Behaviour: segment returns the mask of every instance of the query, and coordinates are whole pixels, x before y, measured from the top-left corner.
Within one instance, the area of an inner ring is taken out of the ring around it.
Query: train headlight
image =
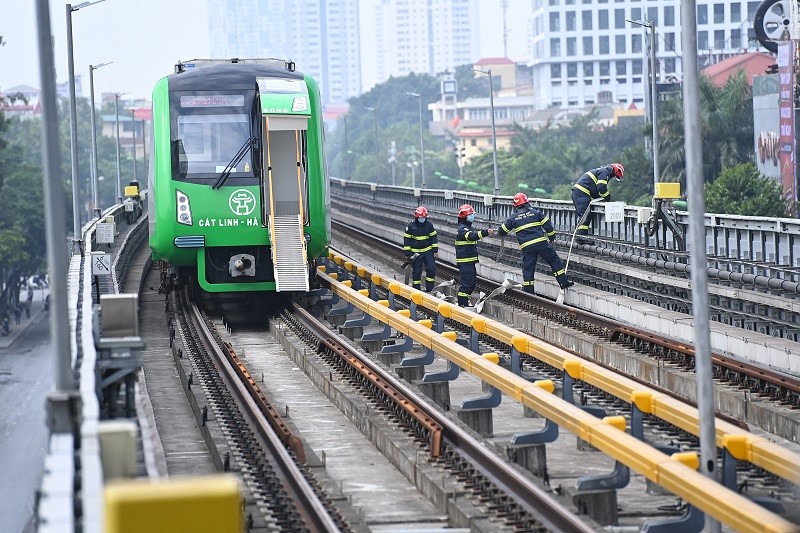
[[[176,189],[176,217],[179,224],[190,226],[192,225],[192,217],[190,204],[188,196],[180,191]]]

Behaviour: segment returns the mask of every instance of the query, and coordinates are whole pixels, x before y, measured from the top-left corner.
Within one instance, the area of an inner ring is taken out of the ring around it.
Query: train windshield
[[[247,142],[252,136],[252,96],[240,94],[212,94],[204,92],[172,95],[172,153],[173,179],[182,181],[213,184],[227,168],[231,171],[226,180],[226,185],[253,185],[258,183],[251,146]],[[235,166],[228,166],[236,157],[241,148],[246,150]]]

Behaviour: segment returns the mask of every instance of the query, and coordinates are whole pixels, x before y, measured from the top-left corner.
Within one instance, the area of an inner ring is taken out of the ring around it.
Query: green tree
[[[700,114],[704,175],[705,181],[712,181],[724,168],[753,159],[753,126],[752,91],[742,70],[728,79],[723,87],[717,88],[703,75],[700,79]],[[659,152],[662,175],[662,181],[685,181],[684,127],[682,98],[665,102],[659,113]]]
[[[763,176],[754,164],[749,162],[736,165],[725,169],[714,182],[705,184],[706,212],[732,214],[745,216],[786,217],[788,211],[781,184],[776,180]]]

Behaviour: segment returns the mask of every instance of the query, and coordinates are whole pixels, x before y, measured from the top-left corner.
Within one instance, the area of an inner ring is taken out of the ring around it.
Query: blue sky
[[[159,78],[172,72],[177,60],[208,56],[207,18],[206,3],[202,0],[106,0],[73,13],[73,31],[76,74],[82,74],[84,95],[88,96],[88,72],[90,64],[114,63],[95,71],[95,85],[97,97],[104,92],[131,92],[130,97],[149,97],[152,87]],[[0,0],[0,34],[8,44],[0,49],[0,90],[21,84],[39,87],[38,57],[34,0]],[[503,52],[500,0],[480,0],[481,40],[481,53],[483,57],[501,56]],[[531,7],[531,0],[509,0],[509,55],[517,60],[526,56],[525,40],[527,17]],[[51,24],[54,37],[57,78],[60,83],[67,79],[66,25],[65,2],[50,2]],[[74,0],[75,5],[83,0]]]

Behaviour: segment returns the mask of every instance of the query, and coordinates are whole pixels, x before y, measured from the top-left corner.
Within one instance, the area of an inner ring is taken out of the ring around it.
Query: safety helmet
[[[424,217],[428,217],[428,212],[427,208],[423,206],[418,206],[420,207],[417,207],[414,214],[416,218]]]
[[[520,192],[515,195],[513,199],[513,203],[514,207],[518,207],[524,204],[528,203],[528,198],[525,194]]]
[[[613,173],[616,178],[621,179],[623,178],[624,170],[624,168],[622,164],[617,163],[613,163],[611,166]]]
[[[470,204],[463,204],[460,208],[458,214],[458,218],[464,218],[470,214],[474,214],[475,212],[473,208]]]

